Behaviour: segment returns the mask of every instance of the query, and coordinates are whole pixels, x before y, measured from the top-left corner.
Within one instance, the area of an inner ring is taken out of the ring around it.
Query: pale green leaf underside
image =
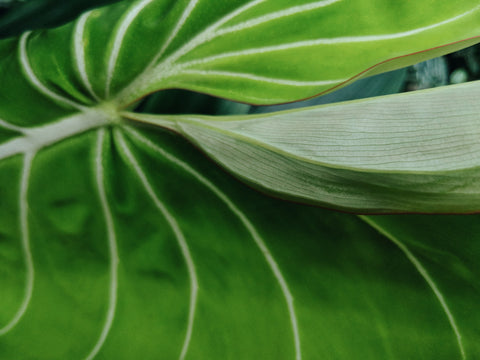
[[[236,182],[177,137],[154,127],[141,132],[136,124],[119,117],[118,109],[156,89],[177,86],[204,91],[244,101],[275,102],[310,96],[388,58],[478,35],[478,4],[471,2],[424,1],[385,7],[382,1],[321,1],[313,2],[263,1],[179,1],[143,0],[123,3],[86,14],[75,22],[56,30],[26,34],[19,38],[0,42],[0,312],[0,358],[20,360],[109,359],[332,359],[468,359],[480,354],[478,305],[480,301],[478,275],[480,230],[477,217],[379,218],[344,215],[264,197]],[[250,49],[321,39],[349,38],[354,35],[369,41],[344,42],[251,53]],[[379,42],[370,37],[385,34],[388,45],[376,54]],[[408,26],[395,20],[403,16],[412,20]],[[338,52],[343,60],[323,58]],[[311,22],[322,24],[313,35]],[[348,56],[362,60],[352,66]],[[382,15],[371,22],[372,11]],[[231,92],[233,79],[240,90]]]
[[[480,210],[480,102],[480,82],[412,93],[262,115],[211,117],[193,116],[173,117],[126,113],[128,117],[169,128],[188,138],[224,167],[243,179],[269,192],[277,193],[285,197],[353,211],[380,212],[472,212]]]

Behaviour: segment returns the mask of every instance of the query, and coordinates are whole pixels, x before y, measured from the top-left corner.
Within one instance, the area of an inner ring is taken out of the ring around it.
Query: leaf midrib
[[[35,127],[17,127],[17,130],[23,135],[0,144],[0,161],[19,154],[34,153],[69,138],[79,135],[88,131],[115,123],[116,119],[110,114],[97,108],[74,114],[60,119],[54,122]]]

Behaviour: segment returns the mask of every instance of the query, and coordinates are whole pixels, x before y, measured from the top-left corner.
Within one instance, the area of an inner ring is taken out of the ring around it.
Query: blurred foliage
[[[149,96],[137,106],[136,111],[145,113],[168,114],[190,114],[217,115],[240,114],[247,114],[252,106],[204,94],[201,94],[186,90],[180,89],[170,89],[168,90],[160,91]]]
[[[17,35],[27,30],[53,27],[61,25],[73,19],[83,12],[89,9],[113,3],[120,0],[23,0],[0,0],[0,38],[3,38]]]
[[[454,81],[452,81],[452,76],[455,72],[462,71],[466,72],[466,81],[480,80],[480,45],[475,45],[451,54],[446,56],[449,64],[450,78],[450,82],[457,83]]]

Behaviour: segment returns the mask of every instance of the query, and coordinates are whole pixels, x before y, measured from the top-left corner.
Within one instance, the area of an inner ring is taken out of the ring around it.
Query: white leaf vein
[[[86,358],[86,360],[91,360],[95,358],[102,348],[111,329],[114,320],[117,303],[118,289],[118,265],[119,261],[115,228],[112,213],[108,201],[106,193],[105,184],[103,159],[104,155],[105,129],[101,128],[97,134],[95,164],[95,175],[98,194],[100,201],[103,215],[106,226],[108,240],[109,258],[110,263],[109,266],[110,277],[109,286],[108,305],[106,317],[101,333],[94,346]]]
[[[228,33],[253,27],[269,21],[329,5],[338,1],[332,0],[325,0],[296,6],[252,19],[236,25],[222,29],[219,28],[248,10],[265,2],[267,0],[255,0],[240,7],[206,28],[168,56],[160,64],[156,63],[170,43],[170,40],[165,43],[162,49],[147,67],[120,92],[116,98],[120,103],[128,102],[137,97],[150,86],[154,83],[181,73],[187,68],[199,65],[204,65],[215,61],[229,58],[260,54],[306,47],[311,47],[323,45],[334,45],[346,43],[356,43],[388,40],[406,37],[425,32],[434,28],[442,26],[460,19],[478,11],[479,6],[458,15],[437,23],[407,31],[390,34],[355,36],[349,36],[334,38],[313,39],[237,51],[232,51],[183,62],[177,61],[182,57],[201,45]],[[183,15],[190,15],[187,8]],[[180,24],[185,16],[182,16]]]
[[[188,244],[182,231],[178,223],[175,218],[161,201],[158,197],[146,175],[127,144],[122,134],[117,130],[115,133],[116,142],[127,158],[134,171],[141,182],[145,190],[154,204],[167,221],[174,234],[182,254],[186,263],[190,281],[190,289],[189,310],[187,328],[179,359],[182,360],[186,357],[191,339],[193,331],[198,292],[198,277],[196,271],[195,266]]]
[[[338,84],[347,81],[348,79],[321,80],[317,81],[302,81],[277,78],[261,76],[253,74],[246,73],[232,72],[226,71],[204,70],[196,70],[192,69],[190,70],[185,70],[181,73],[186,74],[205,76],[219,76],[233,78],[240,78],[249,80],[281,85],[302,87],[315,86],[320,86]]]
[[[121,47],[126,34],[130,26],[140,13],[144,9],[154,0],[144,0],[135,4],[130,8],[126,11],[125,15],[121,20],[120,25],[117,29],[114,40],[111,53],[110,53],[107,70],[106,77],[105,95],[107,98],[110,96],[111,84],[113,78]]]
[[[27,41],[29,36],[32,32],[26,32],[20,37],[19,48],[19,55],[20,63],[28,81],[33,85],[33,87],[43,95],[53,101],[78,110],[84,111],[86,107],[80,104],[58,94],[54,92],[47,87],[39,80],[31,66],[28,55],[27,48]]]
[[[175,27],[171,33],[167,40],[163,45],[159,52],[152,61],[151,66],[158,61],[170,45],[171,43],[176,37],[187,20],[190,16],[197,4],[199,0],[191,0],[188,5],[185,9]]]
[[[321,0],[323,1],[318,1],[301,5],[293,6],[289,8],[277,11],[255,18],[245,21],[239,24],[235,25],[219,30],[215,32],[215,37],[219,37],[226,34],[239,31],[245,30],[263,24],[302,13],[307,12],[327,6],[338,2],[343,0]]]
[[[74,44],[75,62],[79,74],[84,86],[93,98],[98,101],[100,100],[98,96],[94,91],[91,83],[88,76],[86,66],[85,50],[84,37],[84,32],[86,23],[93,10],[85,13],[78,19],[74,31],[74,36],[73,40]]]
[[[155,64],[162,55],[166,48],[161,50],[154,58],[141,74],[139,74],[117,97],[122,98],[128,96],[130,91],[134,91],[138,87],[143,87],[155,77],[151,75],[152,70],[162,78],[166,77],[171,74],[177,71],[172,65],[177,60],[200,45],[211,40],[214,36],[214,31],[224,24],[248,10],[266,1],[267,0],[256,0],[246,4],[233,11],[205,29],[195,36],[182,46],[164,59],[160,64],[155,67]],[[161,79],[156,78],[157,81]]]
[[[223,17],[202,31],[191,39],[185,44],[165,59],[163,63],[170,64],[174,63],[181,57],[203,44],[210,41],[215,38],[217,33],[217,29],[237,17],[249,10],[265,2],[267,0],[256,0],[242,6]]]
[[[294,299],[287,283],[277,263],[266,244],[253,225],[246,216],[233,202],[230,198],[215,185],[201,174],[189,165],[160,147],[153,143],[148,139],[136,131],[130,128],[126,128],[126,131],[134,138],[145,146],[173,163],[187,172],[216,195],[237,217],[246,229],[261,252],[270,268],[281,290],[287,306],[292,332],[295,350],[295,360],[302,360],[299,328],[294,305]]]
[[[12,156],[29,152],[37,152],[49,146],[71,137],[105,125],[109,123],[109,119],[103,114],[94,110],[90,110],[83,113],[77,113],[71,116],[59,119],[55,122],[35,127],[21,129],[23,136],[12,139],[0,144],[0,160],[8,158]]]
[[[358,217],[375,229],[381,234],[391,241],[401,250],[430,287],[442,308],[454,333],[462,359],[462,360],[466,360],[466,355],[462,340],[462,337],[453,315],[442,293],[428,272],[419,260],[409,249],[404,243],[375,222],[371,217],[365,216],[360,216]]]
[[[202,65],[219,60],[233,57],[237,57],[268,53],[272,52],[288,50],[305,47],[311,47],[325,45],[333,45],[353,43],[370,42],[390,40],[412,36],[454,22],[475,12],[480,9],[480,4],[479,6],[453,17],[440,22],[410,30],[396,33],[388,34],[365,35],[357,36],[349,36],[333,38],[324,38],[299,41],[276,45],[267,46],[223,53],[194,60],[178,64],[180,68],[184,68],[198,65]]]
[[[23,127],[12,124],[1,119],[0,120],[0,127],[3,127],[4,129],[13,131],[17,132],[24,133],[24,129]]]
[[[11,331],[21,320],[26,312],[31,301],[34,285],[35,272],[34,269],[33,259],[30,246],[30,231],[28,221],[28,193],[29,181],[31,173],[32,163],[35,156],[34,152],[25,153],[23,164],[19,197],[20,222],[22,250],[26,269],[26,278],[23,298],[19,308],[12,319],[2,328],[0,328],[0,336],[4,335]]]

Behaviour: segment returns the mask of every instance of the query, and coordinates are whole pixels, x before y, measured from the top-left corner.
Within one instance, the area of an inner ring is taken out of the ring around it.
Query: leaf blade
[[[317,1],[288,7],[283,3],[276,12],[269,8],[261,1],[253,1],[239,7],[218,20],[208,25],[191,38],[179,39],[185,43],[159,61],[157,65],[136,79],[118,95],[119,102],[128,102],[134,98],[134,88],[145,88],[145,92],[151,92],[156,87],[147,84],[165,81],[165,87],[179,87],[245,102],[260,104],[279,103],[307,98],[332,89],[366,75],[391,70],[479,42],[477,30],[475,25],[480,9],[476,4],[464,4],[464,13],[457,9],[451,17],[444,18],[437,13],[438,22],[418,24],[417,28],[404,29],[399,25],[396,33],[373,35],[371,31],[381,31],[372,23],[364,27],[365,35],[353,35],[339,29],[338,34],[322,27],[323,32],[332,37],[324,37],[315,29],[315,37],[305,29],[288,35],[275,37],[261,34],[262,25],[277,15],[279,20],[287,19],[293,24],[298,24],[306,13],[321,23],[326,15],[333,17],[338,24],[346,21],[345,16],[354,10],[345,8],[346,4],[338,1]],[[458,34],[461,27],[464,31],[464,42],[458,42],[459,36],[449,43],[446,37],[449,32]],[[293,57],[300,57],[305,64],[300,68],[291,69],[286,61],[292,62]],[[416,4],[410,8],[401,8],[407,18],[426,4]],[[378,13],[379,19],[394,16],[387,11],[398,11],[398,9],[384,10],[388,13]],[[255,39],[262,39],[260,47],[255,47]],[[388,55],[382,56],[383,48],[390,50]],[[356,62],[347,61],[349,54]],[[192,22],[197,22],[194,11]],[[431,53],[422,50],[431,47]],[[340,53],[345,57],[333,58]],[[315,64],[322,63],[322,68],[318,68]],[[276,23],[276,29],[282,29],[280,25]],[[202,3],[197,4],[200,12]],[[239,16],[243,21],[234,19]],[[227,37],[236,35],[231,40]],[[260,14],[252,11],[257,9]]]
[[[220,164],[244,180],[266,191],[288,198],[351,211],[370,212],[478,212],[479,189],[477,180],[480,163],[478,138],[480,134],[478,123],[480,82],[459,85],[412,93],[389,96],[270,114],[227,117],[175,116],[156,116],[128,113],[127,117],[173,129],[188,138]]]
[[[454,5],[438,1],[434,4],[424,1],[387,7],[375,0],[350,2],[329,0],[315,1],[302,1],[294,5],[284,2],[235,0],[213,9],[207,0],[184,0],[176,2],[164,0],[144,0],[132,2],[122,2],[92,11],[78,20],[76,26],[67,25],[49,32],[51,38],[28,42],[34,53],[44,53],[41,57],[31,59],[33,68],[46,83],[83,103],[98,99],[111,101],[120,107],[126,107],[150,93],[167,88],[179,88],[207,93],[242,102],[265,104],[289,102],[312,97],[345,85],[360,78],[401,67],[478,43],[480,7],[473,0],[463,0]],[[87,57],[79,68],[71,53],[83,54]],[[66,41],[70,41],[74,50],[56,51]],[[409,24],[405,25],[399,18],[409,18]],[[428,19],[420,15],[426,11],[431,15]],[[102,31],[107,27],[115,30],[109,33]],[[300,60],[303,66],[291,66]]]

